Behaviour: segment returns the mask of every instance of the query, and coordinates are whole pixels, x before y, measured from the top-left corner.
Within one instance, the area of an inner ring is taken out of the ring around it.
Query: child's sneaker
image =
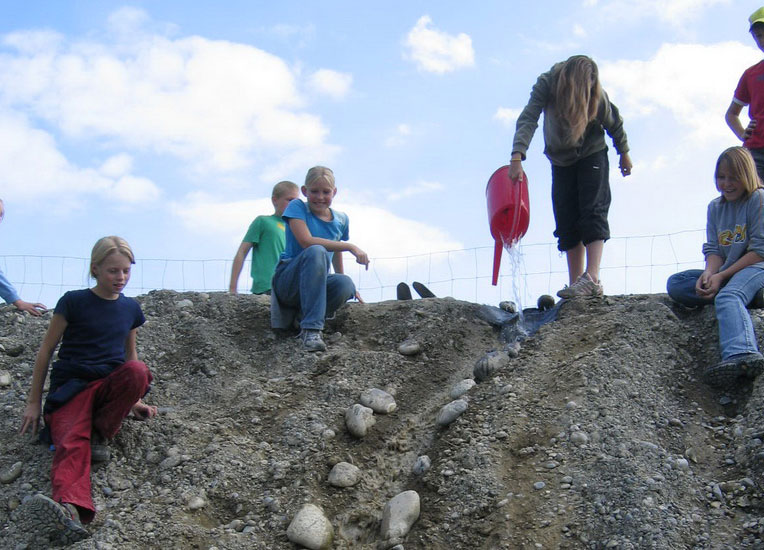
[[[706,383],[711,386],[723,389],[733,388],[743,377],[752,379],[764,372],[764,357],[759,353],[747,353],[734,356],[713,366],[707,367],[704,371],[703,376]]]
[[[585,296],[603,296],[603,285],[599,282],[594,282],[590,275],[585,271],[577,280],[576,282],[569,286],[566,286],[561,290],[557,292],[557,296],[561,298],[571,298]]]
[[[79,515],[75,506],[69,503],[58,503],[40,493],[32,497],[24,503],[23,513],[28,522],[26,526],[32,532],[45,534],[52,540],[57,539],[65,544],[71,544],[89,537],[90,533],[83,527],[79,519]]]
[[[321,336],[321,331],[316,329],[303,329],[300,335],[305,350],[311,352],[322,351],[326,351],[327,348]]]

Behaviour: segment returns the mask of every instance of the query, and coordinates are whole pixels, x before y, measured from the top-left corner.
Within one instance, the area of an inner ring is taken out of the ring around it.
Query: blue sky
[[[582,52],[598,61],[603,85],[624,116],[634,168],[632,177],[621,179],[611,148],[611,231],[614,237],[671,233],[704,227],[706,203],[714,196],[713,165],[721,149],[736,143],[723,118],[742,70],[762,58],[748,33],[747,17],[760,4],[719,0],[586,0],[579,2],[390,2],[374,5],[355,2],[225,2],[175,1],[118,3],[102,1],[0,2],[0,194],[8,210],[0,231],[0,255],[86,256],[98,237],[118,233],[130,242],[139,258],[199,259],[232,258],[251,218],[270,211],[271,185],[285,178],[301,184],[308,167],[322,163],[336,171],[338,194],[334,205],[351,216],[351,240],[366,250],[379,271],[372,278],[385,284],[415,274],[421,281],[433,272],[415,272],[385,258],[492,246],[485,212],[485,182],[495,169],[508,162],[515,118],[526,102],[536,77],[557,61]],[[531,183],[531,225],[522,245],[553,242],[549,169],[540,132],[535,136],[525,167]],[[647,283],[638,276],[621,285],[621,275],[606,291],[645,291]],[[494,300],[487,278],[469,283],[481,302]],[[532,292],[555,290],[566,278],[560,273],[543,279]],[[490,277],[490,253],[476,260],[480,277]],[[26,281],[15,262],[3,266],[11,281]],[[605,262],[622,254],[615,241],[605,249]],[[701,258],[698,244],[691,241],[686,256]],[[527,271],[539,269],[531,252],[524,260]],[[629,264],[644,261],[633,242]]]

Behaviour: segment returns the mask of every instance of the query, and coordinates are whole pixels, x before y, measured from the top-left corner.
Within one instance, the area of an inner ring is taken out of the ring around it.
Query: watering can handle
[[[492,283],[493,287],[497,285],[502,255],[503,249],[503,244],[501,239],[496,239],[495,242]]]

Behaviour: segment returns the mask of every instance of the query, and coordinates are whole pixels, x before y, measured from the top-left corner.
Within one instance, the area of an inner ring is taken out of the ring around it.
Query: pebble
[[[418,457],[412,469],[414,474],[420,476],[427,472],[431,467],[431,460],[427,455],[423,455]]]
[[[393,396],[385,391],[374,388],[366,390],[361,394],[360,399],[361,404],[372,409],[374,413],[383,414],[387,414],[393,412],[397,409],[397,405]]]
[[[176,455],[172,455],[163,460],[159,465],[160,470],[164,470],[172,468],[178,465],[183,462],[183,456],[178,454]]]
[[[512,313],[516,313],[517,311],[517,307],[515,303],[510,301],[501,301],[499,304],[499,308],[507,312]]]
[[[311,550],[326,550],[330,548],[333,540],[334,532],[331,522],[325,517],[323,511],[318,506],[311,504],[306,504],[299,511],[292,520],[287,529],[287,537],[292,543],[300,545]]]
[[[328,479],[329,484],[336,487],[349,487],[357,484],[360,480],[361,474],[361,470],[354,465],[347,462],[340,462],[335,464],[329,474]]]
[[[22,472],[23,466],[21,461],[15,463],[6,470],[0,473],[0,482],[7,484],[11,483],[20,477]]]
[[[373,410],[360,404],[355,404],[348,408],[345,415],[345,422],[349,432],[354,436],[360,438],[364,437],[367,433],[368,429],[375,424],[376,420],[373,416]]]
[[[575,431],[570,436],[570,442],[578,446],[584,445],[584,444],[588,443],[589,437],[585,432],[581,431]]]
[[[468,406],[467,400],[458,399],[447,404],[441,408],[436,417],[436,424],[440,426],[448,426],[453,422],[463,413],[467,410]]]
[[[477,382],[481,382],[491,377],[502,367],[507,363],[508,357],[506,353],[495,351],[487,353],[477,361],[473,369],[473,374],[474,378]]]
[[[684,458],[680,458],[676,460],[677,467],[681,470],[689,470],[690,468],[689,461]]]
[[[555,299],[550,295],[545,295],[540,296],[537,301],[537,305],[538,309],[544,311],[553,308],[555,304]]]
[[[190,307],[194,305],[192,301],[189,299],[184,299],[175,303],[176,307],[180,309],[184,309]]]
[[[410,490],[401,493],[392,498],[385,506],[383,510],[381,529],[381,539],[386,540],[395,539],[405,537],[419,517],[420,513],[420,497],[416,491]]]
[[[190,510],[198,510],[206,506],[207,503],[205,499],[199,496],[193,496],[188,501],[187,505]]]
[[[533,484],[533,488],[536,490],[540,490],[545,488],[546,484],[542,481],[538,481]]]
[[[398,350],[402,355],[407,356],[412,356],[417,354],[421,352],[421,347],[419,343],[415,341],[411,340],[407,340],[402,343],[398,346]]]
[[[0,387],[10,386],[11,382],[11,377],[10,372],[2,370],[4,371],[0,371]]]
[[[449,394],[451,399],[457,399],[466,393],[476,385],[475,379],[464,379],[456,384],[452,387]]]

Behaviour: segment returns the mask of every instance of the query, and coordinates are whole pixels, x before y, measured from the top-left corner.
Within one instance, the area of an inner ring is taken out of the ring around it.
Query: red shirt
[[[748,114],[751,119],[757,121],[757,125],[751,137],[742,144],[747,148],[752,149],[764,148],[764,60],[757,64],[748,68],[741,77],[734,94],[734,97],[738,102],[749,106]]]

